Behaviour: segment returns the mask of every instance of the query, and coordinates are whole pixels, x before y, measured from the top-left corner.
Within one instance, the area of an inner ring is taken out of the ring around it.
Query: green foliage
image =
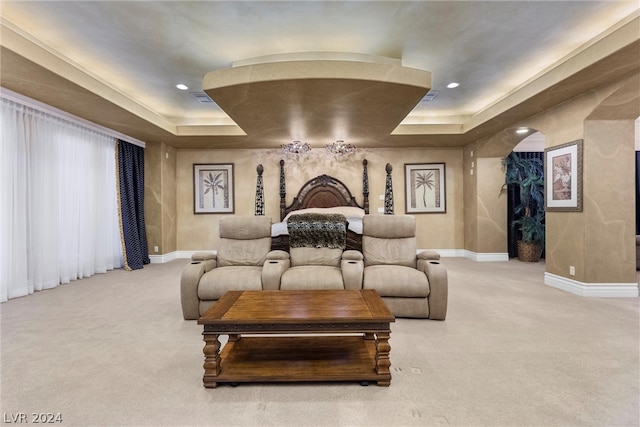
[[[503,165],[506,169],[504,189],[509,185],[516,185],[520,196],[520,202],[515,208],[515,213],[519,215],[524,215],[520,219],[513,221],[512,225],[519,226],[522,236],[522,241],[537,241],[544,244],[545,238],[545,227],[544,222],[545,218],[544,207],[544,165],[542,160],[538,159],[524,159],[512,152],[503,161]]]
[[[514,225],[519,226],[522,233],[522,240],[529,242],[539,242],[544,245],[545,239],[545,229],[544,218],[545,216],[544,211],[539,211],[533,216],[524,216],[517,220],[512,221]]]

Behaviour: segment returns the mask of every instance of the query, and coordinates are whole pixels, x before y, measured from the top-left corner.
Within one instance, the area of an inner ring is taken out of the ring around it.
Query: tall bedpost
[[[280,205],[280,219],[281,221],[285,218],[286,202],[286,189],[284,169],[284,161],[282,158],[280,161],[280,178],[279,183]]]
[[[367,167],[368,163],[367,159],[363,159],[363,208],[366,214],[369,214],[369,186],[368,171]]]
[[[384,213],[386,215],[394,215],[393,187],[392,189],[392,178],[391,173],[393,168],[391,164],[387,163],[385,168],[387,173],[386,180],[385,190]]]
[[[265,215],[264,192],[263,183],[263,179],[262,175],[264,170],[263,164],[259,164],[256,169],[257,173],[256,193],[255,204],[255,216],[261,216]]]

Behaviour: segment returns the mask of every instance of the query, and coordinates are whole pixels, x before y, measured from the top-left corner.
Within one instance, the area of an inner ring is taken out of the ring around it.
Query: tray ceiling
[[[636,1],[526,1],[503,2],[484,1],[360,2],[309,1],[275,2],[251,1],[180,2],[162,1],[128,2],[2,1],[1,76],[2,86],[140,139],[166,142],[177,147],[276,147],[297,138],[319,146],[337,139],[373,146],[460,145],[596,85],[638,68],[638,5]],[[380,70],[415,72],[423,77],[419,84],[396,81]],[[236,75],[244,69],[246,78],[223,86],[204,77]],[[256,80],[269,66],[274,75]],[[200,103],[205,91],[215,102]],[[461,83],[457,89],[445,87],[452,80]],[[189,91],[176,90],[177,83],[187,84]],[[326,70],[323,75],[314,74],[313,68]],[[361,71],[344,74],[344,71],[364,67]]]

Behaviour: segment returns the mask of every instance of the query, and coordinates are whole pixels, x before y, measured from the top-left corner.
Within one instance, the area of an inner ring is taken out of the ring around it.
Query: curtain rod
[[[1,86],[0,91],[0,97],[13,101],[42,112],[73,123],[79,125],[84,126],[101,133],[124,141],[145,148],[146,144],[139,140],[79,117],[49,105],[25,96],[12,91]]]

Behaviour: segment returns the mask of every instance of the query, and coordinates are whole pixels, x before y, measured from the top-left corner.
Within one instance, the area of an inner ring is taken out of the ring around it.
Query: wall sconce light
[[[287,144],[281,144],[282,151],[286,154],[304,155],[311,150],[311,146],[307,143],[303,143],[296,140],[291,143]]]
[[[337,155],[349,155],[354,153],[357,149],[356,145],[346,143],[342,140],[338,140],[331,144],[330,144],[325,147],[326,151],[332,154]]]

